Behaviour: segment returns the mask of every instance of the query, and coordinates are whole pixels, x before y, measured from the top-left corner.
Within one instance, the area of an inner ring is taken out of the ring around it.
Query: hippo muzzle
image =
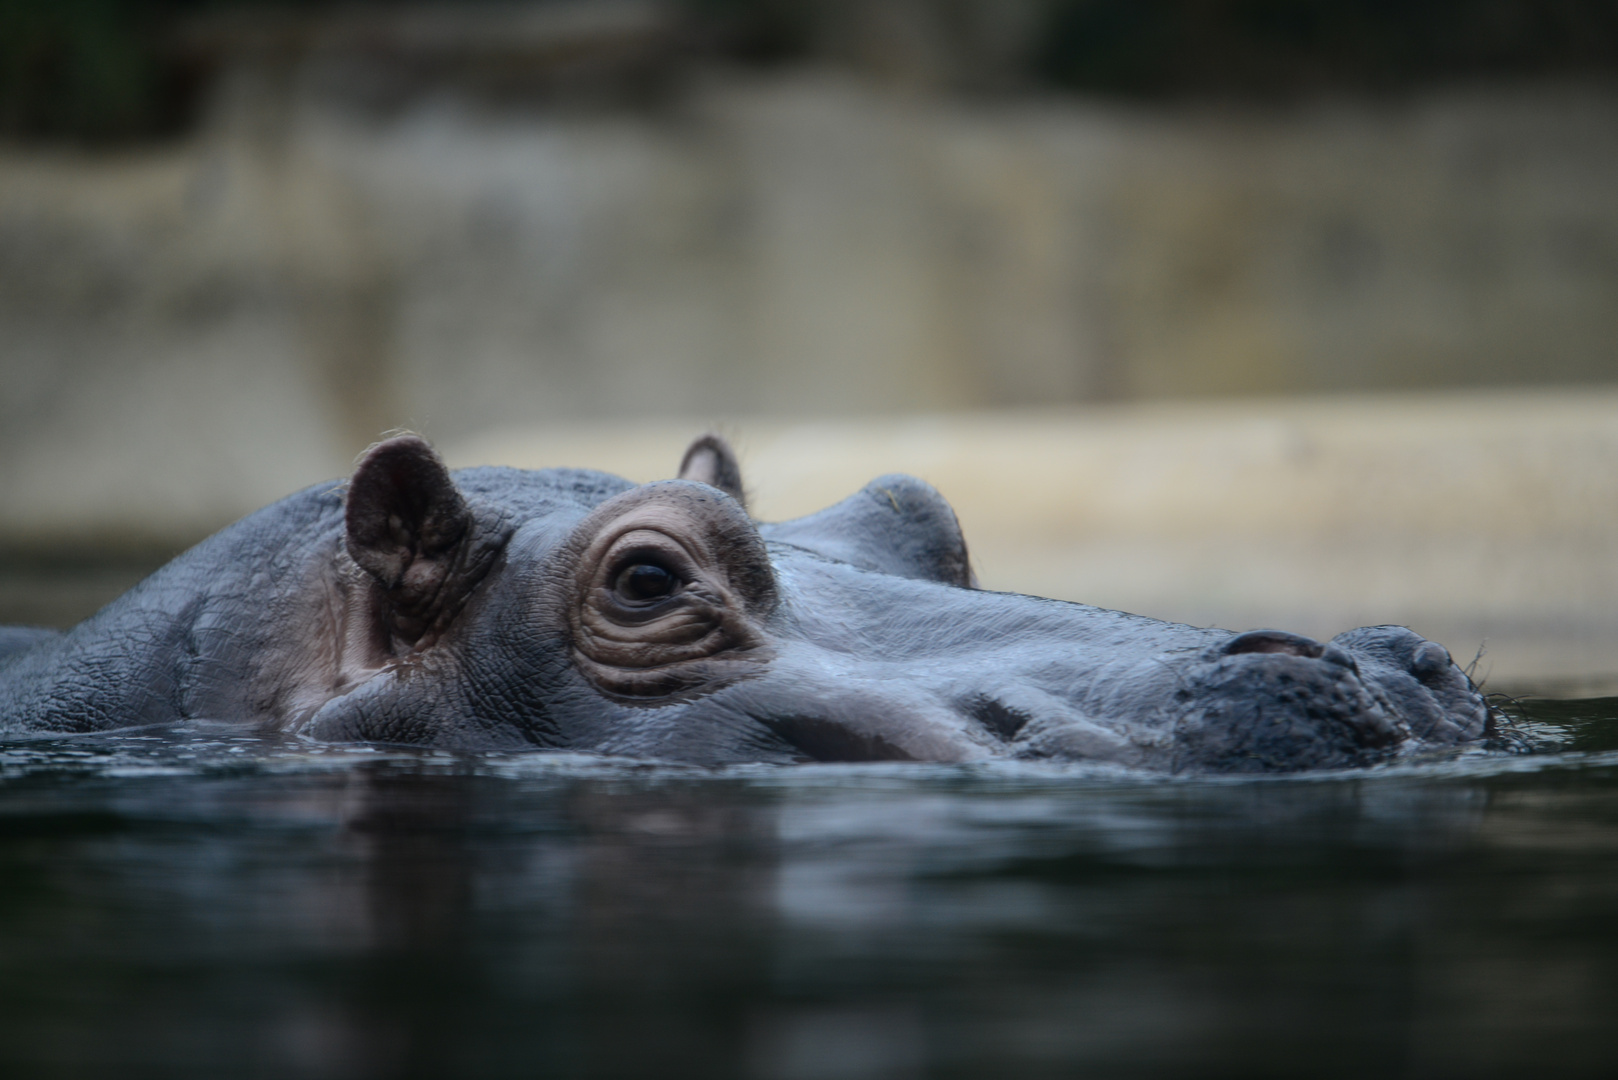
[[[1419,749],[1467,742],[1482,738],[1489,719],[1488,707],[1443,648],[1402,627],[1386,626],[1353,630],[1326,643],[1268,629],[1235,635],[1213,648],[1181,693],[1186,706],[1178,718],[1175,768],[1236,772],[1298,769],[1303,761],[1316,768],[1367,765]]]
[[[706,705],[749,717],[785,742],[790,760],[903,760],[970,761],[992,758],[1100,762],[1172,772],[1266,772],[1363,766],[1484,738],[1491,717],[1488,705],[1441,647],[1397,626],[1361,628],[1324,643],[1270,629],[1240,634],[1160,623],[1084,607],[998,594],[966,593],[953,599],[957,617],[970,621],[973,602],[986,605],[972,649],[943,634],[932,652],[914,642],[883,657],[875,650],[828,656],[822,647],[783,651],[783,661],[771,675],[716,695]],[[1030,624],[1016,626],[1006,609],[1029,603]],[[1098,620],[1113,631],[1100,640],[1084,640]],[[1134,638],[1137,649],[1122,649],[1117,640]]]

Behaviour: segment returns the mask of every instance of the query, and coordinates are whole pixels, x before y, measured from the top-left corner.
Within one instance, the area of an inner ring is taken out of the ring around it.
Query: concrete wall
[[[0,539],[145,530],[187,536],[311,479],[340,471],[380,430],[404,424],[451,442],[493,427],[587,417],[876,414],[1181,395],[1607,380],[1618,376],[1618,94],[1569,88],[1442,95],[1400,105],[1316,105],[1277,115],[1143,112],[1071,102],[972,104],[888,92],[828,75],[710,80],[655,108],[584,113],[494,112],[441,96],[386,120],[345,113],[283,71],[240,69],[224,86],[204,134],[180,146],[121,157],[3,150],[0,163]]]

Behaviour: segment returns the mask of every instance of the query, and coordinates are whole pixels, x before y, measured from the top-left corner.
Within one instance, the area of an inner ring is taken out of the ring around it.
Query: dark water
[[[828,1078],[1180,1075],[1610,1075],[1618,1060],[1618,699],[1528,705],[1543,752],[1527,756],[1470,754],[1445,762],[1305,780],[1167,780],[1096,771],[894,766],[703,771],[534,755],[469,757],[268,741],[197,729],[0,745],[0,1076],[556,1076]]]

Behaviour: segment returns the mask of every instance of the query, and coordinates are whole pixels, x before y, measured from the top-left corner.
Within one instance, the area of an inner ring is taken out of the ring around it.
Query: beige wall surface
[[[655,110],[501,113],[444,94],[390,118],[362,117],[247,67],[222,84],[209,126],[181,145],[124,155],[0,149],[0,447],[9,480],[34,493],[55,483],[41,474],[76,447],[169,437],[218,451],[212,425],[231,427],[262,458],[277,442],[304,465],[343,461],[387,426],[410,425],[447,440],[530,420],[692,413],[821,416],[1180,396],[1611,380],[1618,369],[1618,93],[1594,85],[1458,91],[1392,103],[1314,103],[1283,110],[1142,109],[1075,101],[972,102],[900,93],[830,74],[706,78]]]

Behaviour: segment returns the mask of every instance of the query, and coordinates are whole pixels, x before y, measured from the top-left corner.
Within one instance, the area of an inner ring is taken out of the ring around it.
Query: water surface
[[[1024,767],[838,766],[704,770],[555,755],[457,755],[251,737],[208,726],[0,744],[0,1070],[7,1076],[567,1076],[796,1078],[1213,1075],[1581,1076],[1612,1072],[1618,991],[1618,699],[1527,703],[1524,722],[1540,751],[1526,756],[1469,753],[1439,761],[1312,778],[1170,780],[1111,770]]]

